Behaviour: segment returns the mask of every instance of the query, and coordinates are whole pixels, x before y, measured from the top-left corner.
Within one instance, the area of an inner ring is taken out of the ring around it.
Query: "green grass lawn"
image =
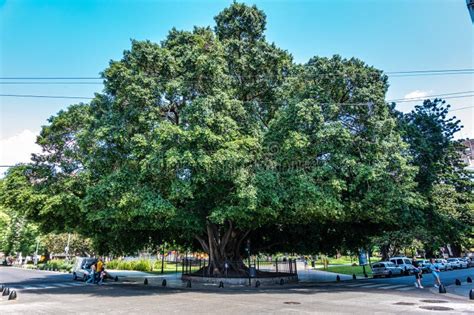
[[[363,267],[361,266],[329,266],[325,271],[343,274],[346,274],[350,275],[354,274],[357,276],[363,276]],[[368,276],[372,276],[371,268],[368,266],[365,267]]]
[[[356,257],[352,257],[352,262],[350,256],[342,256],[338,258],[332,257],[328,257],[329,263],[330,264],[338,264],[342,265],[347,264],[358,263],[358,258]],[[321,260],[320,260],[317,262],[322,264]]]
[[[351,261],[351,256],[342,256],[338,258],[332,257],[328,257],[329,265],[347,265],[355,263],[358,264],[358,257],[353,256]],[[371,257],[371,263],[374,263],[380,261],[380,257]],[[316,261],[316,265],[323,265],[323,263],[321,259],[320,259]]]

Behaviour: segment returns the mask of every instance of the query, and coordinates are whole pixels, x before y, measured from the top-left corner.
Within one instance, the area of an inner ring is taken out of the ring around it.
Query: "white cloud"
[[[426,91],[416,90],[409,93],[404,96],[404,99],[423,98],[427,96],[432,91]]]
[[[31,154],[40,152],[41,148],[35,143],[38,132],[34,132],[27,129],[20,132],[20,133],[5,139],[0,139],[0,165],[13,165],[24,162],[29,162],[31,158]],[[3,167],[0,171],[4,171]]]

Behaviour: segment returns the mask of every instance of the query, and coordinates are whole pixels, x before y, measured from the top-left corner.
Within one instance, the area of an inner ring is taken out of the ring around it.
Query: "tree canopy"
[[[112,61],[102,74],[105,87],[89,104],[76,104],[50,118],[37,140],[44,152],[34,156],[32,165],[12,168],[7,176],[2,202],[10,207],[20,208],[44,230],[50,232],[77,232],[92,238],[101,252],[129,253],[141,248],[166,242],[201,248],[209,254],[211,263],[207,272],[214,274],[222,272],[225,261],[231,261],[232,272],[245,273],[242,259],[244,242],[251,239],[252,251],[298,250],[302,252],[330,251],[341,246],[354,249],[366,246],[372,237],[410,227],[414,218],[423,217],[426,210],[423,186],[435,183],[424,168],[426,159],[432,160],[430,153],[413,153],[418,149],[412,140],[421,117],[397,115],[385,100],[388,83],[384,73],[355,58],[345,59],[337,55],[329,58],[314,57],[304,64],[296,64],[288,52],[267,41],[264,35],[266,15],[254,6],[234,3],[215,17],[216,27],[196,27],[190,31],[171,30],[163,42],[134,41],[120,60]],[[451,188],[460,192],[465,186],[454,184],[467,178],[444,172],[445,179],[435,188],[452,197],[453,205],[464,204],[462,194],[455,198],[449,192]],[[444,139],[451,144],[452,122],[447,122],[449,131],[443,130]],[[451,207],[443,205],[435,211],[445,211],[452,218]],[[438,167],[435,160],[429,167]]]

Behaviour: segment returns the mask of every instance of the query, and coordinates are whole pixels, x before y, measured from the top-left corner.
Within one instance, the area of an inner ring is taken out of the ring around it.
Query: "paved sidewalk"
[[[351,275],[335,273],[316,269],[311,269],[309,268],[305,270],[303,269],[298,269],[298,275],[300,282],[332,282],[336,281],[336,277],[339,275],[341,281],[347,280],[351,280],[353,279]],[[366,279],[363,277],[357,277],[357,279]]]
[[[118,276],[119,280],[138,281],[143,281],[146,277],[150,283],[161,283],[163,279],[167,279],[167,281],[181,281],[181,273],[159,274],[155,274],[144,272],[137,271],[115,270],[108,270],[109,274],[113,276]],[[338,274],[340,277],[341,281],[352,280],[352,275],[341,274],[314,269],[307,269],[307,270],[301,269],[298,270],[298,275],[300,282],[335,282]],[[358,277],[358,279],[366,279],[363,277]]]
[[[472,289],[474,289],[474,287],[473,283],[471,283],[463,282],[461,286],[451,285],[447,286],[446,288],[447,292],[464,298],[469,299],[469,291]]]

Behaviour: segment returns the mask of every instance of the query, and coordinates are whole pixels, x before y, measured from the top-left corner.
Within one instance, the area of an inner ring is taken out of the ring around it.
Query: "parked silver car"
[[[445,259],[436,259],[435,262],[435,266],[441,271],[453,270],[453,266]]]
[[[77,280],[79,279],[83,281],[87,280],[91,271],[91,266],[97,262],[97,258],[81,257],[76,257],[76,261],[72,270],[73,280]]]
[[[381,261],[383,262],[378,262],[371,265],[373,266],[371,266],[373,278],[384,277],[390,277],[396,275],[401,275],[403,272],[402,268],[398,267],[393,263],[388,261]]]
[[[431,271],[430,266],[431,264],[429,260],[425,259],[418,261],[419,266],[425,274],[426,273],[430,273]]]
[[[455,269],[468,268],[468,263],[465,261],[459,258],[449,258],[448,257],[447,262],[451,264],[451,266]]]

